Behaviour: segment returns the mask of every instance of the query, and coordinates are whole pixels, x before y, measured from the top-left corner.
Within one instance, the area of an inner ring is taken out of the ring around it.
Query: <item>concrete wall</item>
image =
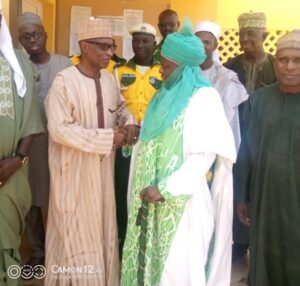
[[[195,25],[196,21],[205,20],[211,20],[217,22],[223,29],[236,28],[238,27],[237,20],[238,15],[244,12],[253,11],[264,12],[267,16],[268,23],[267,24],[269,29],[284,29],[300,28],[300,22],[299,18],[300,4],[300,0],[288,0],[284,1],[274,0],[209,0],[211,1],[203,0],[170,0],[171,8],[175,10],[179,13],[181,20],[185,15],[189,15]]]

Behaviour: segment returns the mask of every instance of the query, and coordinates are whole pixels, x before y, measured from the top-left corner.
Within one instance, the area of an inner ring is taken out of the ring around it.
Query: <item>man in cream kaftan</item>
[[[119,263],[114,190],[114,158],[113,145],[121,146],[123,138],[119,127],[114,129],[119,98],[117,85],[112,75],[103,69],[99,70],[107,65],[112,54],[113,40],[109,37],[110,33],[107,29],[109,22],[105,20],[88,20],[81,25],[81,30],[79,34],[80,46],[83,51],[82,59],[79,65],[68,68],[58,74],[52,85],[45,102],[49,134],[49,160],[51,184],[46,242],[46,263],[47,273],[45,285],[65,285],[80,286],[91,285],[112,286],[119,285]],[[76,271],[63,271],[63,267],[72,268]],[[118,143],[117,138],[121,138]]]

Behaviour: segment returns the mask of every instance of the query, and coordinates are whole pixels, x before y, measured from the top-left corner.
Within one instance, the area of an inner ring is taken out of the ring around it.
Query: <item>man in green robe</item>
[[[187,20],[179,33],[172,33],[166,39],[162,47],[162,66],[161,71],[164,82],[161,88],[153,97],[148,106],[141,130],[140,142],[135,164],[131,195],[127,233],[123,252],[121,285],[126,286],[138,285],[193,286],[230,286],[232,223],[232,164],[235,159],[235,146],[233,136],[218,93],[201,73],[199,66],[206,58],[204,47],[200,39],[194,35],[191,23]],[[213,178],[209,189],[206,175],[212,166]]]
[[[31,195],[27,175],[28,151],[34,135],[43,131],[39,110],[38,99],[34,93],[34,84],[36,77],[36,71],[26,55],[13,49],[10,33],[3,17],[0,15],[0,21],[1,25],[0,30],[0,124],[1,128],[0,135],[0,286],[9,286],[20,285],[20,273],[11,270],[10,265],[15,269],[20,266],[21,260],[18,249],[19,251],[21,236],[24,229],[24,218],[30,207],[31,203]]]
[[[250,226],[250,286],[277,286],[300,285],[300,250],[299,246],[300,238],[300,124],[300,30],[295,30],[278,39],[274,66],[279,82],[256,91],[251,98],[247,119],[246,133],[241,145],[236,168],[238,196],[238,214],[241,222]],[[248,212],[248,203],[250,203],[250,212]]]

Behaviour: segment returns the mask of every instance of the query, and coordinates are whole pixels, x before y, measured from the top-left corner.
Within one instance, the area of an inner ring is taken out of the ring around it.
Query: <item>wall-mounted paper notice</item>
[[[76,54],[80,54],[80,50],[77,42],[78,32],[78,26],[80,22],[86,19],[88,19],[91,15],[91,7],[77,6],[72,6],[71,11],[70,35],[69,54],[70,56]]]

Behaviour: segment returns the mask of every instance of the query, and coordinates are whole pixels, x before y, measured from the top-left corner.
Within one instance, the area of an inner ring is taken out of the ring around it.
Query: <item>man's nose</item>
[[[292,60],[290,60],[287,62],[287,66],[286,66],[288,70],[294,70],[296,66],[295,62]]]

